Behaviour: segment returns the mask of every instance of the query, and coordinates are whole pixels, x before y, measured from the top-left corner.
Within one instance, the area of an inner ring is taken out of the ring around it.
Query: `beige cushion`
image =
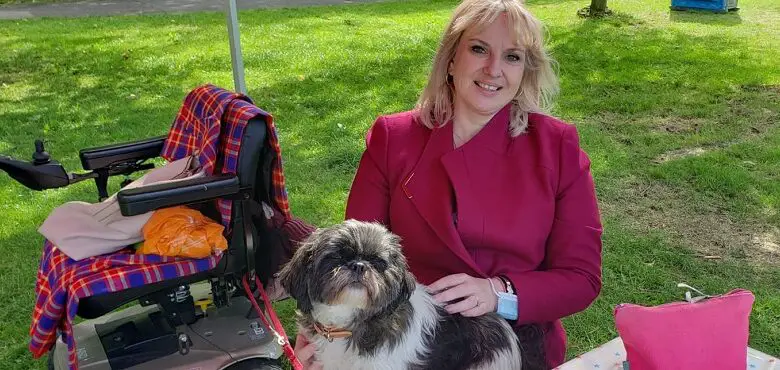
[[[69,202],[55,208],[40,227],[39,232],[72,259],[79,260],[93,256],[115,252],[129,245],[142,241],[142,228],[149,219],[153,212],[127,217],[121,214],[116,194],[114,194],[102,202],[94,204],[77,201]],[[152,170],[122,189],[136,188],[157,183],[181,181],[190,178],[203,176],[204,174],[200,169],[195,156],[188,156]]]

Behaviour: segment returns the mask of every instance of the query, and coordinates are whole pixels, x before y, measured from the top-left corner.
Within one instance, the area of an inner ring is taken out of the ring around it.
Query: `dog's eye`
[[[370,258],[368,261],[375,269],[379,271],[383,271],[387,268],[387,264],[383,259],[374,257],[375,258]]]
[[[341,260],[342,258],[343,257],[336,253],[329,253],[325,255],[322,258],[323,261],[336,262]]]
[[[345,261],[348,261],[353,259],[357,256],[355,252],[347,248],[341,248],[338,254],[338,257]]]

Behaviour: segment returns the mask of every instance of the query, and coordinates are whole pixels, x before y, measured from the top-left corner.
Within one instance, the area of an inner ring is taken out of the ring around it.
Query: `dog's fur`
[[[323,363],[325,370],[338,369],[521,369],[520,342],[508,323],[494,312],[470,319],[459,314],[451,315],[428,294],[409,271],[407,262],[401,250],[399,237],[380,224],[349,220],[331,227],[318,229],[302,243],[291,260],[280,272],[279,279],[283,288],[298,302],[298,330],[318,346],[316,358]],[[329,340],[315,331],[315,323],[352,331],[351,337]]]

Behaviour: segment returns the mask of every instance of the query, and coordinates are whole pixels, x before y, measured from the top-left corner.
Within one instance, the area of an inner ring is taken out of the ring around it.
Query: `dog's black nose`
[[[348,265],[351,269],[359,274],[361,274],[365,271],[367,266],[365,262],[359,261],[353,261]]]

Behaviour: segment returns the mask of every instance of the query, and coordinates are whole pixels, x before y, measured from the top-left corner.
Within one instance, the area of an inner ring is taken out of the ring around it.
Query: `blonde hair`
[[[524,133],[528,125],[528,113],[544,111],[552,102],[552,96],[557,93],[558,81],[552,67],[554,62],[545,49],[543,37],[543,25],[517,0],[464,0],[455,10],[442,37],[439,48],[433,61],[432,70],[427,84],[419,98],[416,107],[419,111],[421,124],[432,129],[436,123],[443,125],[452,119],[454,91],[448,78],[448,65],[454,58],[457,46],[464,32],[473,27],[482,28],[493,22],[502,14],[506,14],[516,32],[517,42],[525,51],[525,68],[518,92],[512,100],[512,109],[510,127],[510,134],[514,137]]]

